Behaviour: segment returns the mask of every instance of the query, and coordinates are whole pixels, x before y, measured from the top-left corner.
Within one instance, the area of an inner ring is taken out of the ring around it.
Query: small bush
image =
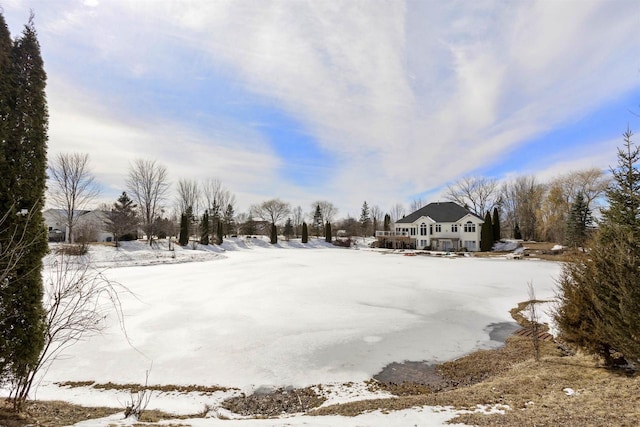
[[[133,241],[138,239],[138,237],[136,233],[128,233],[119,237],[118,241]]]
[[[88,251],[88,246],[85,242],[81,244],[76,244],[62,245],[56,248],[56,253],[59,254],[73,256],[79,256],[86,255]]]

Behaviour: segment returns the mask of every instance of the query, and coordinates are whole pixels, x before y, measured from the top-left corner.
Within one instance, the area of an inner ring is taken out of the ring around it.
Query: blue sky
[[[240,212],[252,204],[276,197],[309,211],[314,200],[329,200],[339,208],[338,217],[357,216],[364,200],[385,210],[399,202],[408,207],[412,199],[441,200],[445,186],[464,176],[484,175],[504,181],[522,174],[533,174],[543,181],[574,169],[615,165],[615,149],[627,127],[640,134],[640,4],[636,0],[578,1],[284,1],[0,0],[12,36],[18,36],[33,9],[47,73],[50,115],[49,152],[88,152],[105,201],[113,201],[123,189],[129,163],[136,158],[152,158],[168,167],[172,180],[218,178],[236,195]]]

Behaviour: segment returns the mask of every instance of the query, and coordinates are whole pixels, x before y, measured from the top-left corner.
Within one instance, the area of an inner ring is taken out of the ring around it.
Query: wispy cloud
[[[126,170],[121,166],[133,156],[154,155],[169,165],[176,178],[213,174],[223,176],[231,188],[252,202],[273,195],[303,206],[318,198],[332,199],[344,211],[354,214],[364,199],[384,207],[439,188],[462,175],[490,170],[499,175],[515,170],[509,162],[518,151],[535,143],[550,148],[531,163],[550,170],[569,166],[567,156],[585,160],[579,164],[602,161],[602,145],[593,140],[567,148],[544,139],[555,130],[573,126],[580,119],[632,93],[640,93],[640,49],[635,37],[640,10],[634,0],[562,2],[536,1],[429,2],[343,1],[301,2],[276,1],[184,2],[126,0],[116,2],[80,1],[56,2],[56,7],[36,1],[8,2],[7,11],[34,7],[53,87],[50,96],[52,111],[52,149],[61,141],[119,165],[108,171],[99,169],[110,186],[118,186]],[[296,157],[322,152],[322,161],[292,165],[284,153],[287,131],[274,135],[267,127],[287,124],[306,137],[289,136],[297,144]],[[253,126],[270,109],[278,119],[263,126]],[[281,173],[288,167],[298,168],[295,174]]]

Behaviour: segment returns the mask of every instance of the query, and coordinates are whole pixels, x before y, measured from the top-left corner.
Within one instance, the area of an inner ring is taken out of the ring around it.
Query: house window
[[[465,248],[470,251],[472,251],[476,250],[476,241],[465,241],[464,244]]]
[[[421,242],[421,247],[425,248],[427,246],[427,242],[428,241],[424,240],[419,241]]]
[[[416,228],[412,227],[410,230],[410,234],[413,236],[416,235]]]
[[[433,234],[433,226],[431,223],[429,226],[429,234]]]
[[[436,224],[435,227],[435,231],[438,233],[442,231],[441,224]]]
[[[427,228],[425,223],[422,223],[420,226],[420,235],[425,236],[427,235]]]
[[[475,232],[476,230],[475,224],[469,221],[465,224],[464,225],[464,232]]]
[[[453,232],[458,232],[458,226],[457,224],[453,224],[451,230]]]

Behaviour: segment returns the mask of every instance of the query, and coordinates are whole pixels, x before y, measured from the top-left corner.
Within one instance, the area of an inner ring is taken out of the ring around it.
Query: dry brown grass
[[[533,359],[533,348],[529,338],[511,337],[504,348],[487,351],[479,351],[440,366],[440,373],[453,382],[459,382],[458,386],[440,392],[394,398],[355,402],[322,408],[312,412],[318,415],[337,414],[351,416],[374,410],[390,411],[428,405],[451,406],[461,410],[476,410],[478,405],[507,405],[512,409],[503,414],[469,413],[454,418],[452,422],[483,426],[640,426],[640,380],[637,375],[629,375],[604,369],[598,361],[591,357],[582,355],[564,356],[552,343],[542,342],[542,359],[537,364]],[[566,387],[576,391],[576,395],[568,396],[564,391]]]
[[[17,427],[34,425],[38,425],[52,427],[58,427],[67,426],[81,421],[98,418],[103,418],[121,411],[120,409],[100,407],[84,407],[70,404],[66,402],[54,401],[31,401],[27,402],[26,414],[16,414],[11,411],[11,404],[5,400],[0,400],[0,426],[7,427]]]

